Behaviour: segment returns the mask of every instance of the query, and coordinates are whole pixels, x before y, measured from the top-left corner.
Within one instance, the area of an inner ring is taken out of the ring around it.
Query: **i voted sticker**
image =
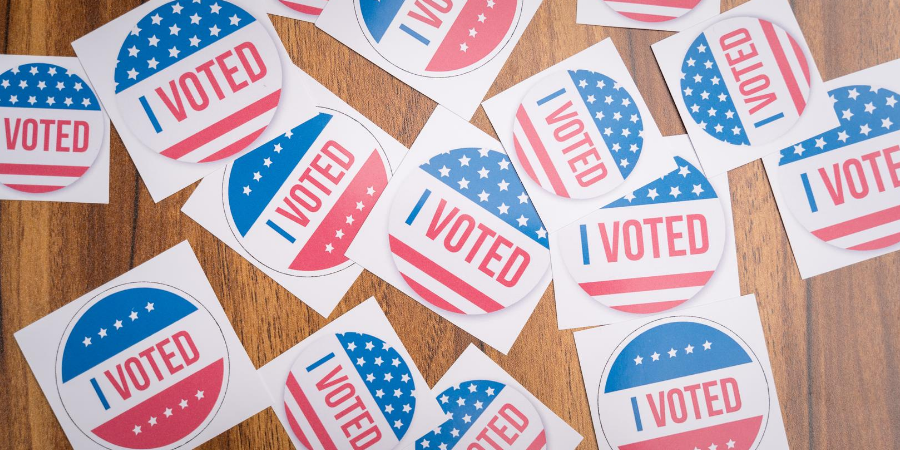
[[[285,274],[299,276],[318,276],[339,271],[353,264],[344,254],[387,183],[389,172],[388,162],[380,144],[367,128],[354,119],[336,110],[320,108],[318,115],[242,156],[228,166],[223,182],[223,202],[228,222],[237,241],[254,258],[266,267]]]
[[[90,168],[97,158],[107,133],[104,116],[99,103],[89,84],[70,70],[54,64],[40,63],[29,63],[13,67],[0,75],[0,117],[3,123],[0,132],[4,149],[0,154],[0,183],[18,191],[30,193],[44,193],[59,190],[79,180]]]
[[[669,21],[680,17],[694,9],[702,0],[604,0],[605,4],[618,13],[630,19],[642,22],[656,23]]]
[[[599,388],[598,409],[602,433],[611,448],[626,450],[693,449],[749,450],[757,448],[765,432],[771,403],[769,386],[762,364],[749,346],[729,329],[715,322],[693,317],[673,317],[651,322],[633,333],[620,344],[606,365]]]
[[[116,100],[121,114],[129,129],[148,148],[171,159],[192,163],[217,161],[234,156],[249,146],[266,128],[274,116],[281,95],[282,77],[281,63],[277,48],[263,24],[245,10],[225,0],[181,0],[166,3],[139,20],[125,39],[119,52],[114,76]]]
[[[456,449],[479,450],[508,449],[513,450],[538,450],[546,448],[546,437],[543,424],[537,411],[530,401],[515,388],[496,381],[480,380],[470,380],[458,384],[447,389],[437,396],[438,401],[448,418],[444,423],[416,441],[415,449],[452,450]]]
[[[439,0],[435,1],[407,0],[354,0],[358,20],[365,36],[376,51],[389,62],[402,70],[418,75],[434,77],[446,77],[458,75],[479,68],[495,57],[510,40],[516,28],[522,9],[522,0]]]
[[[56,362],[56,380],[62,406],[72,421],[84,434],[103,447],[142,449],[175,448],[189,443],[213,420],[221,405],[228,385],[230,362],[225,338],[217,321],[203,305],[186,293],[170,286],[154,283],[129,283],[107,290],[88,302],[70,322],[61,340]]]
[[[689,48],[682,65],[681,96],[694,122],[709,135],[723,142],[734,145],[759,145],[772,141],[789,131],[799,119],[805,108],[810,92],[810,70],[808,60],[802,47],[788,32],[767,20],[750,17],[736,17],[718,22],[699,35]]]
[[[561,230],[560,242],[563,258],[570,275],[587,294],[605,305],[620,311],[642,314],[661,312],[675,307],[693,298],[711,279],[723,254],[727,232],[724,211],[712,185],[698,169],[682,158],[675,157],[677,169],[596,211]]]
[[[851,85],[832,90],[830,94],[841,123],[838,127],[782,150],[777,171],[782,192],[793,215],[809,232],[823,241],[840,248],[861,251],[882,249],[900,242],[900,139],[900,108],[897,104],[900,95],[888,89],[865,85]]]
[[[550,263],[547,234],[521,183],[505,154],[485,148],[460,148],[438,154],[412,171],[399,190],[392,205],[388,227],[390,248],[395,264],[406,283],[429,304],[446,311],[462,314],[481,314],[499,311],[516,303],[532,292],[547,271]]]
[[[284,393],[284,405],[291,430],[306,449],[393,450],[406,434],[414,417],[416,408],[416,384],[407,362],[391,345],[376,337],[364,333],[349,332],[335,334],[317,341],[298,356],[289,373]]]
[[[527,176],[547,190],[561,197],[585,199],[603,195],[618,186],[630,175],[637,163],[643,148],[643,123],[640,111],[631,94],[615,80],[603,74],[585,70],[571,70],[550,75],[531,88],[517,109],[513,133],[515,152]]]

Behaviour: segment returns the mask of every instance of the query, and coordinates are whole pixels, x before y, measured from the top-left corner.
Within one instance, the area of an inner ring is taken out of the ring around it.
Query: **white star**
[[[522,194],[521,194],[517,197],[520,203],[520,204],[524,204],[528,203],[528,201],[529,197],[523,191]]]
[[[83,343],[85,347],[91,345],[91,338],[87,337],[85,337],[82,343]]]
[[[146,309],[148,313],[149,312],[153,311],[155,309],[154,304],[155,303],[148,302],[146,306],[143,308]]]
[[[732,129],[733,134],[735,135],[739,135],[742,129],[736,126]]]
[[[201,391],[199,389],[195,395],[195,397],[199,400],[204,398],[204,391]]]
[[[718,85],[721,80],[716,76],[710,79],[713,85]]]
[[[595,117],[598,121],[603,119],[605,117],[602,111],[599,111],[595,113]]]
[[[671,348],[669,352],[667,352],[670,358],[672,358],[676,357],[677,353],[677,351],[673,348]]]
[[[64,103],[66,106],[70,106],[74,103],[73,102],[71,98],[71,97],[67,97],[64,102]]]
[[[711,69],[713,66],[713,65],[712,61],[708,60],[704,63],[705,68],[707,69]]]
[[[498,185],[500,191],[508,191],[508,189],[509,183],[504,180],[501,180],[501,181]]]
[[[265,158],[263,163],[265,167],[269,167],[272,163],[271,159],[267,157],[268,158]]]
[[[849,137],[848,133],[847,133],[843,130],[838,133],[838,140],[840,140],[842,142],[846,142],[846,141]]]
[[[129,80],[130,79],[136,79],[139,73],[133,68],[131,70],[127,71]]]
[[[172,48],[168,50],[169,52],[169,56],[174,58],[178,58],[178,54],[181,52],[176,48],[178,47],[174,46]]]
[[[465,52],[467,52],[468,47],[466,43],[462,43],[461,45],[460,43],[460,51]]]
[[[49,97],[46,99],[46,103],[49,105],[51,105],[55,104],[55,98],[53,97]]]
[[[654,201],[657,196],[658,196],[657,189],[653,188],[655,189],[648,189],[648,193],[647,197]]]
[[[482,202],[488,201],[489,195],[491,194],[486,193],[483,189],[482,191],[479,195],[478,193],[479,201]]]
[[[633,192],[629,192],[631,193],[626,194],[623,198],[629,201],[630,204],[636,197]]]
[[[894,96],[893,96],[886,98],[886,105],[891,107],[893,108],[897,102],[897,101]]]
[[[619,165],[624,168],[628,168],[627,167],[629,164],[629,162],[627,158],[624,158],[620,160],[620,164]]]
[[[170,35],[175,35],[177,36],[181,29],[176,25],[169,27],[170,33]]]
[[[199,24],[201,18],[202,17],[195,13],[191,16],[190,15],[191,24]]]
[[[643,358],[641,356],[637,356],[634,360],[636,365],[638,365],[642,364]]]
[[[450,432],[453,437],[458,437],[460,432],[459,431],[459,430],[455,428]]]
[[[504,158],[504,159],[499,162],[498,164],[500,168],[500,170],[508,170],[508,169],[510,162]]]
[[[489,149],[485,148],[478,149],[480,157],[487,157],[489,154]]]
[[[687,355],[688,354],[692,354],[693,352],[694,347],[690,345],[689,345],[684,349]]]
[[[489,172],[491,172],[487,169],[483,167],[478,171],[479,176],[480,180],[482,178],[488,178]]]
[[[252,191],[248,184],[248,186],[243,187],[243,192],[245,195],[249,195]]]
[[[715,116],[717,112],[718,111],[711,107],[710,108],[707,112],[710,117],[711,117]]]
[[[141,427],[136,425],[132,431],[133,431],[135,435],[141,433]]]
[[[107,336],[107,330],[103,328],[101,328],[98,334],[101,338],[103,338]]]
[[[822,149],[825,147],[826,143],[824,139],[825,138],[819,137],[821,138],[817,138],[816,141],[815,147]]]
[[[655,352],[651,355],[652,361],[658,361],[660,357],[660,354],[657,352]]]
[[[508,212],[509,206],[505,205],[505,203],[501,203],[501,204],[502,205],[498,206],[499,214],[507,214]]]
[[[579,87],[583,88],[587,86],[587,84],[586,80],[583,79],[579,81]]]
[[[701,94],[701,98],[704,100],[708,100],[710,93],[706,91],[703,91]]]
[[[253,178],[255,181],[259,181],[262,177],[259,171],[258,171],[253,174]]]
[[[352,215],[348,215],[346,218],[345,222],[348,224],[352,225],[355,219],[354,219]]]
[[[182,399],[179,404],[179,407],[180,405],[181,409],[186,409],[184,408],[188,407],[188,401],[184,399]]]
[[[856,88],[849,90],[849,92],[848,97],[851,99],[856,100],[859,95],[859,94]]]
[[[688,58],[690,59],[687,62],[689,67],[693,67],[697,61],[692,58]]]
[[[586,101],[591,104],[593,104],[596,100],[595,96],[591,95],[589,95]]]
[[[149,38],[148,37],[149,45],[150,46],[157,47],[160,40],[154,35]]]
[[[863,134],[867,136],[871,131],[871,130],[868,124],[864,124],[864,125],[860,127],[860,134]]]
[[[139,49],[135,46],[133,45],[132,47],[128,49],[129,55],[129,57],[136,57],[138,54],[139,53]]]
[[[463,416],[463,419],[464,423],[470,423],[471,421],[471,416],[467,414]]]
[[[114,326],[117,330],[123,327],[122,321],[121,320],[117,320],[114,322]]]
[[[469,163],[471,159],[469,158],[465,155],[464,155],[457,161],[459,161],[461,166],[469,166]]]
[[[709,341],[705,341],[704,345],[703,343],[704,350],[710,350],[712,345]]]
[[[174,15],[175,14],[180,14],[180,13],[183,8],[180,4],[181,3],[177,3],[174,5],[172,5]]]
[[[732,439],[730,439],[726,444],[727,448],[729,448],[730,449],[735,447],[736,442]]]
[[[221,8],[221,6],[219,6],[217,2],[212,5],[211,6],[211,13],[216,14],[218,14]]]
[[[157,424],[157,418],[155,417],[151,417],[148,421],[148,423],[152,426],[153,426]]]
[[[429,448],[430,443],[427,439],[423,439],[421,442],[421,448]]]
[[[133,321],[138,319],[138,314],[136,311],[132,311],[130,315],[129,314],[129,318]]]
[[[191,38],[189,38],[190,44],[190,46],[198,47],[201,40],[195,35]]]
[[[851,109],[847,108],[849,109],[842,111],[842,118],[846,120],[850,120],[854,115],[851,110]]]
[[[343,229],[338,229],[337,231],[336,229],[335,237],[339,239],[343,239],[341,238],[345,235],[344,234],[342,230]]]
[[[870,103],[865,104],[865,112],[872,114],[876,108],[872,102],[868,102]]]
[[[166,408],[164,412],[164,414],[166,417],[170,417],[173,414],[171,408]]]
[[[457,182],[459,186],[460,189],[467,189],[468,187],[469,181],[464,178],[462,178]]]
[[[476,401],[474,405],[476,410],[480,410],[483,409],[483,403],[479,401]]]
[[[450,169],[448,168],[444,165],[441,169],[438,170],[440,174],[441,177],[448,177],[449,175]]]
[[[537,235],[539,239],[545,239],[547,234],[547,231],[542,227],[540,227],[536,232]]]
[[[702,44],[700,44],[697,48],[698,52],[700,53],[704,53],[706,50],[706,46]]]
[[[161,23],[162,17],[157,13],[152,16],[151,18],[153,26],[154,25],[158,25]]]
[[[356,361],[356,365],[361,366],[363,366],[365,363],[365,359],[362,357],[358,357]]]
[[[325,251],[329,253],[332,253],[334,248],[331,243],[330,243],[325,246]]]
[[[620,120],[622,116],[619,112],[615,112],[613,118],[615,120]]]
[[[478,20],[480,23],[484,23],[486,19],[486,16],[483,14],[479,14],[478,16]]]
[[[720,124],[719,124],[714,127],[717,133],[721,133],[723,131],[724,127]]]
[[[147,61],[148,65],[148,68],[153,69],[157,69],[158,63],[158,62],[154,57]]]
[[[519,215],[521,216],[517,219],[516,219],[518,223],[518,226],[526,226],[528,221],[528,218],[524,217],[524,215]]]
[[[389,382],[393,379],[393,377],[391,373],[386,373],[384,377],[384,381]]]
[[[375,192],[374,187],[371,186],[367,188],[367,195],[372,196],[373,196]]]
[[[734,112],[730,110],[725,113],[727,119],[732,119],[734,114]]]
[[[692,193],[695,193],[698,197],[701,193],[705,192],[700,184],[696,184],[698,185],[693,185]]]
[[[356,202],[356,209],[359,210],[363,210],[364,208],[364,204],[360,201],[361,202]]]
[[[476,32],[475,28],[473,28],[468,31],[470,37],[475,37],[477,34],[477,30]]]
[[[681,194],[680,190],[678,186],[673,186],[671,189],[670,194],[673,198],[677,198],[677,196]]]
[[[230,24],[230,25],[237,26],[239,23],[241,19],[236,14],[229,18]]]
[[[90,99],[86,98],[84,98],[82,102],[82,105],[86,107],[90,105],[91,103]]]
[[[209,29],[210,31],[210,35],[213,36],[218,36],[221,30],[221,29],[218,28],[217,25],[215,25]]]
[[[403,424],[401,420],[396,420],[394,423],[394,427],[399,429],[400,428],[404,425]]]
[[[700,83],[702,80],[702,76],[698,74],[693,77],[695,83]]]
[[[890,118],[884,118],[886,119],[882,119],[882,127],[888,129],[893,125],[892,120],[891,122]]]
[[[803,144],[796,144],[794,147],[794,153],[798,155],[802,155],[805,150],[802,145]]]

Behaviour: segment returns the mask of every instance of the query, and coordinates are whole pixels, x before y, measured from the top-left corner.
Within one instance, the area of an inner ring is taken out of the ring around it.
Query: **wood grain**
[[[254,364],[261,366],[328,322],[180,212],[193,186],[156,205],[150,198],[118,136],[113,129],[109,206],[0,201],[0,411],[0,447],[31,448],[65,448],[67,441],[14,340],[12,333],[185,239],[189,240]],[[762,165],[756,162],[730,172],[742,293],[756,293],[790,444],[794,449],[900,448],[900,252],[807,280],[800,280]],[[492,350],[369,273],[362,274],[331,317],[337,317],[370,296],[376,296],[430,385],[436,382],[471,341],[477,345],[585,437],[581,449],[597,448],[571,331],[557,331],[552,289],[548,290],[509,356]],[[491,89],[488,97],[609,36],[614,40],[664,135],[683,133],[683,127],[649,46],[670,33],[575,25],[575,0],[545,0]],[[273,16],[273,22],[295,63],[408,147],[412,143],[436,104],[308,24]],[[900,57],[900,0],[796,0],[791,2],[822,75],[827,80]],[[138,5],[134,0],[0,0],[0,47],[3,53],[74,56],[70,42]],[[207,443],[206,448],[289,448],[289,440],[271,410],[267,410]],[[481,108],[472,123],[492,135],[493,131]],[[723,0],[724,11],[743,1]]]

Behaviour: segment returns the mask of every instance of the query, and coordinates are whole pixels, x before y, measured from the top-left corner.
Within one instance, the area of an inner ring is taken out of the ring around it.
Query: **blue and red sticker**
[[[708,134],[722,142],[738,146],[765,144],[785,134],[796,124],[805,109],[810,93],[810,64],[802,47],[787,31],[764,19],[749,17],[736,17],[718,22],[708,28],[695,39],[684,58],[680,83],[681,97],[693,121]]]
[[[585,70],[570,70],[549,75],[531,88],[517,109],[513,133],[515,152],[527,176],[547,191],[561,197],[582,199],[598,197],[616,188],[632,173],[643,150],[643,118],[633,96],[615,80],[601,73]]]
[[[900,139],[900,108],[897,104],[900,95],[888,89],[867,85],[849,85],[830,91],[835,111],[841,121],[838,127],[781,150],[777,172],[782,191],[792,214],[808,231],[821,240],[839,248],[860,251],[883,249],[900,242]]]
[[[550,266],[547,233],[506,154],[485,148],[459,148],[438,154],[412,171],[399,189],[390,211],[388,227],[390,249],[396,266],[409,287],[430,304],[445,311],[460,314],[484,314],[502,310],[520,301],[534,290]]]
[[[125,38],[118,55],[114,76],[117,105],[130,131],[148,148],[171,159],[190,163],[219,161],[237,155],[259,137],[273,118],[281,96],[282,70],[278,48],[263,24],[247,11],[225,0],[179,0],[166,3],[139,20]]]
[[[418,75],[432,77],[449,77],[475,70],[493,59],[512,38],[522,12],[523,0],[463,0],[454,2],[447,0],[431,1],[409,0],[354,0],[358,20],[365,36],[376,51],[390,63],[404,71]]]
[[[219,324],[206,308],[188,294],[170,286],[154,283],[129,283],[105,291],[88,302],[71,321],[62,338],[56,360],[56,380],[62,406],[77,428],[100,446],[140,449],[175,448],[189,443],[212,421],[222,404],[228,385],[230,365],[229,352]]]
[[[80,179],[97,159],[107,132],[105,119],[98,100],[88,83],[71,70],[54,64],[40,63],[27,63],[11,68],[0,75],[0,138],[4,147],[0,155],[0,182],[9,188],[28,193],[43,193],[56,191],[70,185]]]
[[[718,266],[724,250],[727,232],[724,211],[713,187],[700,170],[682,158],[676,156],[677,169],[560,230],[560,248],[567,270],[585,293],[605,305],[616,310],[638,314],[656,313],[676,307],[696,296],[710,280]]]
[[[348,332],[330,335],[315,342],[298,356],[287,378],[283,399],[290,430],[306,449],[313,450],[326,449],[393,450],[406,434],[415,416],[417,387],[408,363],[392,346],[379,338],[365,333]],[[427,386],[419,386],[427,394]]]
[[[415,450],[450,450],[457,449],[480,450],[504,449],[515,450],[538,450],[546,448],[546,436],[543,424],[539,415],[533,404],[517,389],[499,382],[486,380],[469,380],[446,389],[436,397],[448,418],[444,423],[417,440],[415,446]]]
[[[651,322],[631,334],[618,346],[605,367],[599,388],[598,409],[602,434],[611,448],[623,450],[690,449],[750,450],[758,447],[765,432],[771,405],[770,389],[763,366],[750,347],[729,329],[715,322],[694,317],[672,317]]]
[[[702,1],[700,0],[603,0],[605,4],[618,13],[630,19],[641,22],[652,23],[657,23],[670,21],[682,16],[691,11]]]
[[[256,260],[272,270],[292,276],[318,276],[336,272],[353,264],[344,254],[385,187],[390,173],[390,167],[381,145],[366,127],[354,119],[336,110],[320,108],[318,115],[240,157],[227,167],[223,183],[223,203],[230,228],[240,245]]]

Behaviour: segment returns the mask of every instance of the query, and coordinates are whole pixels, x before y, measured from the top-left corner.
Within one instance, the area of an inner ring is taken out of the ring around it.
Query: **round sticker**
[[[561,253],[571,276],[587,294],[607,306],[620,311],[641,314],[661,312],[675,307],[694,297],[709,281],[717,267],[723,253],[727,233],[724,211],[712,185],[698,169],[682,158],[676,157],[677,169],[598,210],[561,230],[560,235]]]
[[[404,437],[414,417],[416,405],[416,384],[407,362],[393,347],[379,338],[364,333],[348,332],[328,336],[317,341],[298,356],[289,373],[284,393],[284,405],[291,431],[305,448],[388,450],[394,449]]]
[[[389,166],[380,144],[367,128],[352,118],[335,110],[320,108],[318,115],[242,156],[228,166],[223,182],[223,205],[233,234],[242,247],[255,259],[268,268],[288,275],[315,276],[336,272],[353,264],[344,254],[387,183]]]
[[[788,32],[766,20],[749,17],[735,17],[715,23],[698,36],[688,50],[682,66],[681,96],[694,122],[708,134],[723,142],[734,145],[759,145],[772,141],[789,131],[799,119],[805,108],[810,92],[810,74],[809,63],[803,49]]]
[[[449,418],[441,425],[416,441],[415,449],[436,449],[440,450],[467,449],[479,449],[537,450],[546,448],[546,438],[543,424],[537,411],[530,401],[515,388],[496,381],[470,380],[449,388],[438,395],[437,400]]]
[[[801,225],[818,238],[839,248],[862,251],[882,249],[900,243],[900,147],[898,143],[900,116],[900,106],[896,106],[900,95],[887,89],[865,85],[853,85],[839,88],[830,92],[840,123],[838,127],[782,150],[778,168],[780,189],[791,212]]]
[[[390,249],[399,272],[412,290],[435,307],[458,314],[481,314],[499,311],[519,301],[532,292],[549,268],[550,263],[547,234],[520,181],[505,154],[484,148],[460,148],[438,154],[412,171],[399,190],[391,208],[388,226]]]
[[[607,5],[618,13],[628,18],[641,22],[657,23],[669,21],[680,17],[694,9],[702,0],[604,0]]]
[[[229,356],[225,338],[217,321],[203,305],[186,293],[172,287],[155,283],[129,283],[108,290],[98,295],[81,308],[68,326],[61,340],[56,362],[57,387],[62,405],[72,422],[86,435],[101,446],[140,449],[175,448],[190,442],[212,421],[220,407],[227,388],[229,376]]]
[[[613,448],[636,450],[712,448],[735,450],[748,450],[757,448],[764,434],[770,410],[769,386],[763,367],[753,351],[740,337],[718,323],[694,317],[674,317],[654,321],[631,334],[620,344],[607,363],[600,383],[598,405],[600,426],[607,443]]]
[[[495,57],[509,41],[515,31],[522,9],[522,0],[465,0],[454,2],[446,1],[394,0],[355,0],[356,15],[365,36],[376,51],[390,63],[404,71],[423,76],[436,77],[446,77],[458,75],[479,68]]]
[[[130,131],[148,148],[171,159],[192,163],[217,161],[234,156],[249,146],[265,129],[274,116],[281,95],[282,71],[278,49],[263,24],[245,10],[225,0],[172,1],[157,8],[138,22],[124,40],[119,53],[114,75],[117,104]]]
[[[603,74],[585,70],[553,73],[531,88],[517,110],[514,127],[514,146],[516,155],[528,176],[543,188],[561,197],[582,199],[600,196],[620,185],[631,174],[643,150],[643,123],[640,111],[631,94],[615,80]]]
[[[29,63],[20,65],[0,74],[0,117],[4,123],[0,130],[0,137],[6,147],[0,154],[0,183],[18,191],[30,193],[45,193],[61,189],[75,182],[87,172],[98,156],[106,133],[104,116],[99,103],[89,84],[72,71],[60,66],[44,63]]]

